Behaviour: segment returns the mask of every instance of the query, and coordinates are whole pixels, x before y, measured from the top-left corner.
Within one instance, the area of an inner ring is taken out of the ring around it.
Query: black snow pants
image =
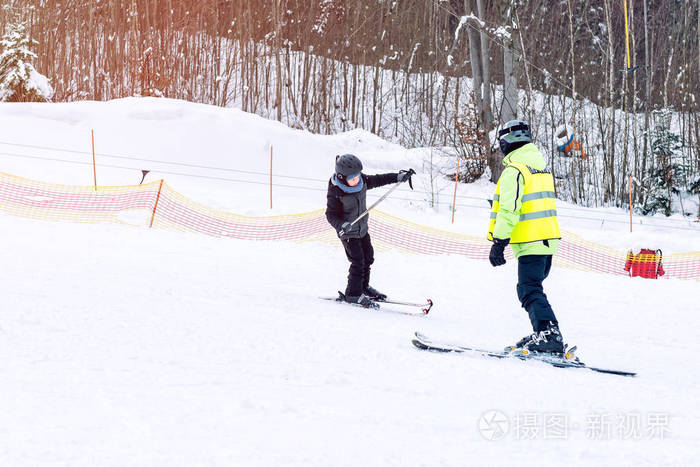
[[[348,296],[360,296],[369,284],[370,274],[370,268],[374,261],[374,251],[371,242],[370,235],[366,234],[364,237],[343,239],[342,243],[344,247],[346,255],[351,264],[349,270],[347,287],[345,293]]]
[[[542,283],[549,273],[552,265],[552,255],[527,255],[521,256],[518,260],[518,276],[517,293],[522,306],[528,313],[534,331],[538,332],[545,329],[549,321],[558,323],[550,304],[543,290]]]

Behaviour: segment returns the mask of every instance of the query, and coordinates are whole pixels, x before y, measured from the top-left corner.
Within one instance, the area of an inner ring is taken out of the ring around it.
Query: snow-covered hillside
[[[0,317],[0,466],[340,465],[691,465],[696,459],[699,377],[686,357],[699,353],[698,281],[632,279],[556,268],[544,284],[568,342],[579,345],[579,356],[589,364],[638,371],[634,379],[527,363],[418,352],[409,342],[414,331],[496,350],[529,332],[529,322],[515,294],[516,268],[512,261],[502,268],[457,256],[408,255],[395,251],[377,252],[372,283],[396,298],[416,301],[431,297],[437,304],[427,317],[362,310],[316,299],[344,287],[348,263],[341,248],[315,243],[251,242],[123,226],[70,224],[2,217],[0,289],[5,300]],[[242,112],[167,100],[129,99],[104,103],[0,105],[0,153],[3,172],[58,183],[93,184],[90,130],[95,129],[99,185],[137,184],[147,168],[147,181],[163,178],[176,190],[206,205],[248,215],[270,215],[308,211],[325,206],[325,188],[335,154],[351,152],[361,156],[368,173],[414,167],[420,172],[414,193],[404,187],[381,205],[384,211],[420,224],[482,236],[493,186],[485,182],[460,187],[455,225],[450,223],[451,184],[440,180],[439,206],[428,208],[430,184],[424,161],[430,150],[402,148],[360,131],[326,137],[307,134]],[[676,218],[635,219],[635,232],[630,236],[624,212],[561,206],[561,226],[587,239],[623,249],[639,244],[676,252],[700,251],[699,225]],[[269,209],[270,144],[273,148],[273,210]]]

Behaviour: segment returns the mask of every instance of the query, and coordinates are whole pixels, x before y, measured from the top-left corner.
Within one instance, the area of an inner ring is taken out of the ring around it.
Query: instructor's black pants
[[[552,309],[543,290],[542,283],[549,273],[552,265],[552,255],[528,255],[522,256],[518,259],[518,276],[517,293],[522,306],[528,313],[534,331],[538,332],[545,329],[549,321],[557,322],[556,318]]]
[[[366,234],[363,238],[352,238],[342,240],[346,255],[351,264],[349,269],[348,282],[345,294],[349,296],[360,296],[369,284],[370,274],[370,268],[374,261],[374,251],[371,242],[370,235]]]

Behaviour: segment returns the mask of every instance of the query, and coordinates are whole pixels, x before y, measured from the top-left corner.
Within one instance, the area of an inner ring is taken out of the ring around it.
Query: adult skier
[[[373,306],[373,301],[385,300],[387,296],[369,285],[370,275],[370,268],[374,261],[374,252],[368,230],[368,215],[351,225],[353,221],[366,210],[366,196],[367,190],[393,183],[408,181],[415,172],[411,169],[398,172],[374,175],[366,175],[362,173],[363,166],[359,158],[351,154],[336,156],[335,172],[328,183],[326,217],[328,221],[337,231],[350,264],[347,286],[344,297],[347,302],[360,304],[364,307]]]
[[[564,346],[557,319],[544,292],[542,283],[549,273],[552,265],[552,256],[556,253],[561,236],[557,220],[553,177],[547,169],[543,155],[532,142],[529,124],[522,121],[513,120],[506,123],[499,132],[499,146],[504,155],[503,163],[505,167],[498,181],[492,206],[488,237],[493,243],[488,257],[493,267],[505,265],[504,250],[509,243],[518,262],[518,274],[517,293],[522,306],[528,313],[534,332],[510,347],[511,351],[563,354]]]

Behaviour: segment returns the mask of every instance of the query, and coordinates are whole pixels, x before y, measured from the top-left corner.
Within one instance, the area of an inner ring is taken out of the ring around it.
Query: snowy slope
[[[696,459],[699,377],[687,357],[699,353],[698,282],[670,280],[649,281],[555,269],[545,285],[567,341],[579,345],[581,358],[590,364],[636,370],[640,376],[630,379],[518,362],[421,353],[409,344],[413,331],[496,349],[528,332],[529,323],[515,296],[515,263],[496,269],[486,263],[455,256],[404,255],[393,251],[378,253],[372,281],[379,289],[409,301],[432,297],[437,304],[429,316],[417,317],[361,310],[316,299],[343,287],[348,264],[340,248],[310,243],[257,243],[128,227],[41,222],[0,216],[3,234],[0,288],[5,301],[0,317],[0,466],[333,465],[552,465],[691,465]],[[89,129],[95,128],[98,152],[164,161],[265,173],[270,144],[279,149],[280,173],[323,180],[331,171],[333,153],[354,152],[367,161],[368,173],[414,165],[417,154],[360,132],[329,137],[313,136],[240,112],[178,102],[129,99],[107,103],[0,106],[0,142],[84,151],[89,148]],[[212,177],[263,181],[265,176],[153,163],[154,179],[164,176],[171,186],[205,204],[247,214],[270,215],[267,185],[216,180]],[[0,144],[4,172],[62,183],[91,184],[91,166],[54,160],[91,161],[91,156]],[[392,199],[381,208],[390,213],[443,228],[479,232],[486,210],[477,207],[458,211],[458,221],[451,227],[447,207],[435,211],[416,201]],[[278,202],[272,213],[305,211],[323,206],[324,191],[275,187]],[[645,241],[666,242],[677,251],[698,251],[698,230],[680,230],[660,219],[661,227],[645,227]],[[142,161],[102,157],[98,175],[104,184],[138,183]],[[493,432],[478,429],[481,416],[496,410],[507,420],[509,430],[502,439],[490,440]],[[597,228],[572,218],[568,227],[586,238],[587,230],[620,236],[625,228]],[[463,188],[462,195],[477,197],[493,188],[483,184]],[[289,185],[312,187],[317,182],[288,179]]]

